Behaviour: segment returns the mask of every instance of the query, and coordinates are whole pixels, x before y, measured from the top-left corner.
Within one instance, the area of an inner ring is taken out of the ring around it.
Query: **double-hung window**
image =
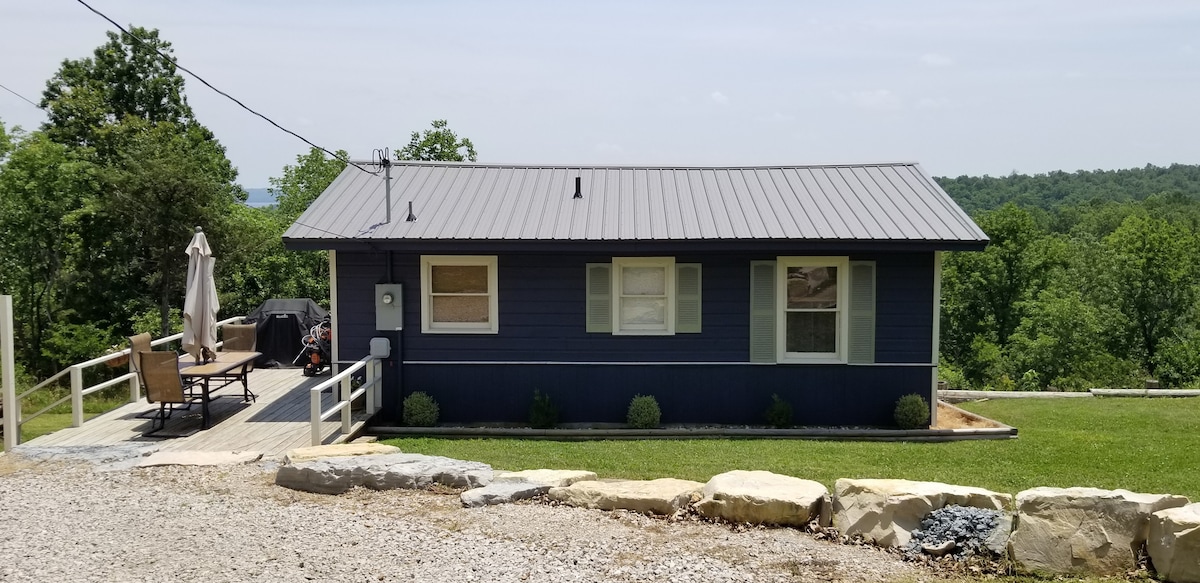
[[[675,263],[673,257],[647,257],[643,258],[613,258],[613,266],[615,278],[614,293],[616,308],[613,313],[613,333],[618,334],[674,334],[674,315]]]
[[[846,257],[779,257],[777,265],[778,338],[779,362],[818,360],[844,361],[847,318],[849,267]]]
[[[422,333],[498,333],[497,256],[421,256]]]

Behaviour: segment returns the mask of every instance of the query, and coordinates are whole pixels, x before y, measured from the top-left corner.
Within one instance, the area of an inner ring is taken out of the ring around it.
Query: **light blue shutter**
[[[612,333],[612,312],[611,263],[587,263],[586,268],[586,332],[593,333]]]
[[[750,362],[773,362],[777,361],[776,343],[776,290],[775,285],[776,261],[752,261],[750,279]]]
[[[875,276],[875,261],[855,261],[850,264],[848,363],[875,363],[875,307],[876,303]]]
[[[676,264],[676,308],[675,333],[701,333],[701,263],[688,263],[686,264]]]

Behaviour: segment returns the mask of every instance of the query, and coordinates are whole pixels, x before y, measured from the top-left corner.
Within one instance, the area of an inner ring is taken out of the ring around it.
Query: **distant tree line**
[[[281,235],[345,167],[346,152],[338,150],[336,160],[314,147],[269,182],[279,204],[261,209],[244,205],[246,195],[220,141],[197,120],[184,94],[184,80],[168,58],[173,48],[154,30],[132,26],[129,34],[108,33],[108,40],[89,57],[65,60],[47,84],[40,103],[48,119],[36,132],[0,126],[0,293],[13,295],[19,369],[26,377],[43,378],[67,365],[97,356],[132,333],[169,334],[180,330],[186,266],[184,251],[195,225],[203,226],[217,259],[216,275],[223,317],[246,313],[271,297],[308,297],[327,303],[329,292],[327,253],[284,251]],[[435,120],[432,130],[413,134],[410,143],[396,150],[399,158],[475,160],[474,144],[449,130],[444,120]]]

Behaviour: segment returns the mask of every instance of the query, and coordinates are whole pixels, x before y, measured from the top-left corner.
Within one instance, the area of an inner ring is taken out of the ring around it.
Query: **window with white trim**
[[[777,345],[779,361],[821,361],[844,362],[846,353],[848,292],[849,288],[849,265],[846,257],[779,257],[777,263]]]
[[[613,334],[669,335],[674,334],[675,314],[675,262],[673,257],[639,257],[635,258],[613,258],[613,297],[615,305],[613,312]]]
[[[421,283],[422,333],[498,333],[497,256],[421,256]]]

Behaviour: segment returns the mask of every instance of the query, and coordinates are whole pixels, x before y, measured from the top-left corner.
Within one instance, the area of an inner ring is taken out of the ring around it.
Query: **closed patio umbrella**
[[[211,353],[215,352],[217,315],[219,307],[213,274],[214,260],[209,246],[201,227],[196,227],[194,236],[185,251],[189,258],[186,293],[183,314],[184,325],[182,341],[183,349],[200,362],[203,348]]]

